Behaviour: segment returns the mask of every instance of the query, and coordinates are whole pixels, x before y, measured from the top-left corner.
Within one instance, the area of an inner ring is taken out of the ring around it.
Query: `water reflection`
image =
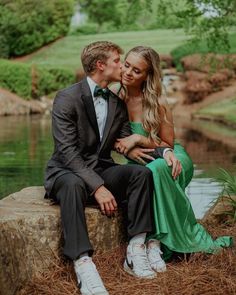
[[[198,219],[203,218],[204,214],[214,202],[221,192],[222,191],[222,187],[216,180],[219,174],[219,167],[223,168],[236,175],[236,130],[226,129],[224,126],[210,122],[196,120],[189,122],[184,121],[179,118],[175,119],[176,133],[177,137],[185,147],[195,164],[195,171],[193,179],[187,188],[186,192],[191,202],[195,214]]]
[[[0,198],[20,189],[27,186],[38,185],[42,185],[43,181],[43,175],[46,162],[52,150],[52,142],[50,134],[50,118],[46,117],[25,117],[4,117],[0,118],[0,143]]]
[[[0,124],[0,198],[19,190],[24,187],[43,184],[44,171],[46,163],[52,153],[53,145],[51,135],[51,121],[50,116],[33,116],[25,117],[0,117]],[[196,168],[194,179],[189,186],[188,191],[192,203],[197,217],[201,217],[202,213],[208,205],[219,193],[221,189],[215,179],[218,174],[218,168],[221,167],[235,173],[236,153],[236,134],[229,135],[221,134],[218,139],[209,138],[214,131],[210,130],[204,131],[199,122],[181,122],[181,120],[176,120],[176,134],[178,139],[185,147],[192,158]],[[122,162],[124,159],[115,158]],[[210,125],[205,123],[205,127]],[[223,139],[223,143],[219,138]]]

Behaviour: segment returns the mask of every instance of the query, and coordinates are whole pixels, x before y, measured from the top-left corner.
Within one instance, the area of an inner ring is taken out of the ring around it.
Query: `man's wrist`
[[[165,148],[163,151],[163,159],[165,155],[168,151],[173,152],[173,149],[171,148]]]

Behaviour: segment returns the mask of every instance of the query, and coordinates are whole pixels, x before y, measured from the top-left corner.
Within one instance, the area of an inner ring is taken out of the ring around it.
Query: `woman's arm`
[[[172,112],[166,100],[167,99],[162,98],[160,102],[160,107],[161,105],[160,111],[161,121],[159,133],[159,136],[162,141],[167,143],[169,146],[173,148],[174,144],[174,139],[175,135],[174,132],[174,128]]]
[[[166,147],[170,147],[173,148],[174,142],[174,130],[172,113],[167,103],[163,98],[161,101],[160,111],[161,121],[160,126],[159,137],[161,140],[161,142],[157,142],[147,137],[138,134],[134,134],[125,138],[119,139],[118,138],[115,144],[115,148],[118,152],[126,154],[135,146],[140,146],[146,148]]]

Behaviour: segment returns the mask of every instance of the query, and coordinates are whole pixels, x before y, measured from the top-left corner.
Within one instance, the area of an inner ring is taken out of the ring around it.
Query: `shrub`
[[[14,62],[6,60],[0,60],[0,86],[9,90],[26,99],[37,98],[43,95],[46,95],[61,88],[63,88],[75,82],[75,74],[67,69],[55,68],[50,68],[46,66],[39,66],[26,64],[18,62]]]
[[[173,50],[171,52],[172,57],[173,55],[174,62],[178,69],[182,69],[181,68],[180,60],[185,56],[190,55],[197,53],[201,53],[205,54],[210,52],[206,41],[202,41],[197,43],[193,42],[189,42],[179,46]],[[229,36],[230,50],[229,52],[223,49],[221,51],[217,50],[216,51],[215,53],[232,53],[236,52],[236,34],[234,33]]]
[[[97,30],[97,25],[93,23],[88,23],[88,24],[80,26],[75,29],[71,32],[71,35],[83,35],[96,34],[98,29]]]
[[[44,0],[40,1],[30,0],[24,1],[26,0],[1,0],[0,5],[0,42],[1,40],[0,53],[1,57],[17,56],[29,53],[45,44],[46,44],[60,37],[65,35],[68,31],[73,10],[73,0],[49,0],[51,1]]]

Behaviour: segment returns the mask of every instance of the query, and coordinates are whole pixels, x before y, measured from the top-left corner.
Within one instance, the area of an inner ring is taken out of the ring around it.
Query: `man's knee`
[[[73,196],[79,197],[77,196],[79,196],[83,198],[84,199],[86,199],[87,193],[85,182],[79,177],[77,175],[70,173],[69,173],[60,177],[57,181],[57,187],[59,188],[58,191],[60,191],[67,195],[69,198]]]
[[[81,178],[77,176],[73,176],[73,177],[68,178],[65,184],[66,186],[66,187],[74,189],[85,190],[86,190],[86,187],[84,182]]]
[[[137,167],[137,168],[136,172],[143,177],[148,178],[152,178],[152,171],[148,168],[144,166],[139,165],[135,167]]]

